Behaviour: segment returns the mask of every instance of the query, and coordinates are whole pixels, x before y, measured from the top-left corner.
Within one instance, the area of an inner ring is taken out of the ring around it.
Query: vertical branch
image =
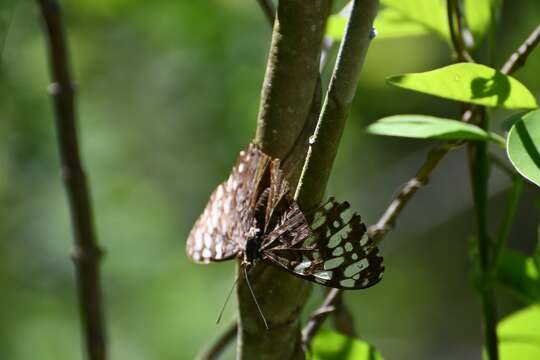
[[[489,171],[488,145],[484,142],[473,142],[468,145],[468,153],[471,182],[477,230],[477,242],[479,258],[479,268],[484,281],[489,276],[492,246],[487,229],[487,206]],[[482,306],[484,339],[487,356],[489,360],[498,360],[498,338],[496,330],[497,322],[497,307],[493,287],[488,283],[481,286],[480,295]],[[474,61],[466,50],[463,37],[461,19],[460,0],[447,0],[448,20],[452,42],[457,55],[457,61]],[[488,129],[487,113],[482,107],[479,114],[479,125],[484,131]]]
[[[492,250],[492,245],[487,229],[487,198],[489,174],[489,161],[487,151],[487,144],[484,142],[476,142],[469,145],[469,162],[470,166],[471,182],[474,204],[477,232],[477,241],[479,260],[479,269],[482,275],[484,281],[489,276]],[[484,339],[488,360],[498,360],[498,338],[496,330],[497,324],[497,310],[493,287],[489,283],[483,284],[480,290],[480,295],[482,306]],[[487,122],[485,110],[481,114],[480,128],[487,129]]]
[[[317,126],[313,135],[310,139],[310,145],[295,196],[301,208],[308,209],[316,207],[323,197],[346,121],[348,117],[357,86],[360,74],[371,39],[370,33],[378,8],[378,0],[355,0],[351,12],[344,38],[341,45],[333,74],[323,105]]]
[[[328,11],[328,0],[320,0],[307,2],[299,0],[284,0],[279,2],[276,19],[274,25],[271,47],[264,81],[261,96],[256,136],[255,141],[261,145],[263,150],[272,157],[282,158],[289,153],[309,116],[319,73],[318,70],[321,46],[324,31],[325,21]]]
[[[105,329],[102,307],[102,302],[98,263],[101,255],[101,251],[97,244],[94,231],[89,193],[85,175],[81,163],[77,134],[74,98],[74,87],[70,75],[67,49],[59,4],[54,0],[37,0],[45,27],[45,32],[47,39],[52,82],[49,88],[54,100],[54,105],[56,116],[56,128],[62,168],[62,174],[69,200],[74,234],[74,249],[72,255],[76,268],[79,303],[88,356],[89,360],[102,360],[106,358]]]
[[[271,156],[283,159],[291,154],[297,142],[312,114],[316,97],[320,53],[326,18],[329,11],[329,0],[279,0],[273,31],[272,41],[262,93],[255,142],[261,145],[263,151]],[[238,288],[239,310],[238,335],[238,359],[304,359],[300,338],[299,314],[307,299],[312,286],[307,282],[292,276],[279,269],[259,263],[249,274],[256,297],[268,321],[270,329],[266,330],[241,273]],[[295,170],[292,166],[285,171],[291,183],[295,183],[294,176]]]

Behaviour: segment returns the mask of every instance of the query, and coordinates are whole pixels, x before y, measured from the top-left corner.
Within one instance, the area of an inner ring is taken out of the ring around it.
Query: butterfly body
[[[341,214],[349,207],[348,203],[339,203],[331,199],[315,213],[314,221],[311,225],[289,192],[289,187],[279,167],[279,159],[271,159],[252,143],[241,154],[228,180],[218,186],[212,195],[204,211],[195,224],[189,236],[186,248],[187,253],[192,260],[203,263],[226,260],[236,257],[242,259],[242,265],[248,270],[260,261],[280,268],[298,277],[330,287],[348,289],[366,288],[378,282],[382,276],[384,268],[376,247],[366,233],[366,228],[356,213],[346,221]]]

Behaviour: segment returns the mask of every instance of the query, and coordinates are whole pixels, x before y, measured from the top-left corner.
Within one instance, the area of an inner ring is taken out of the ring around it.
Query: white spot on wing
[[[207,233],[205,233],[204,236],[204,243],[205,247],[210,248],[212,245],[212,240],[211,236]]]
[[[326,280],[331,280],[332,278],[332,274],[334,274],[330,271],[323,271],[321,272],[315,273],[312,275],[318,278]]]
[[[348,242],[343,246],[345,246],[345,250],[348,252],[352,251],[353,249],[353,245],[349,242]]]
[[[324,262],[324,268],[325,270],[329,270],[334,269],[340,266],[345,260],[345,258],[343,257],[336,257],[338,258],[333,258],[328,260]]]
[[[369,238],[366,232],[362,237],[360,241],[360,246],[365,246],[368,242]]]
[[[198,230],[195,235],[195,244],[194,249],[195,251],[199,251],[202,250],[203,246],[203,242],[202,235]]]
[[[339,256],[343,255],[344,251],[342,247],[337,247],[332,253],[333,256]]]
[[[352,279],[345,279],[340,281],[340,285],[344,287],[354,287],[355,281]]]
[[[297,265],[294,269],[294,272],[299,274],[303,274],[305,269],[309,268],[311,265],[311,261],[308,260],[308,261],[301,262],[301,263]]]
[[[369,261],[365,258],[359,261],[352,264],[346,267],[344,271],[344,275],[347,277],[351,277],[365,269],[369,266]]]
[[[340,244],[342,239],[338,236],[334,236],[336,237],[331,238],[328,243],[327,246],[329,248],[333,248],[339,245]]]

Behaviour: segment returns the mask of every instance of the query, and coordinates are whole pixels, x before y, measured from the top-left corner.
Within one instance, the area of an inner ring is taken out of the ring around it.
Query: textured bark
[[[315,95],[320,89],[318,68],[325,22],[329,9],[329,0],[304,1],[300,0],[281,0],[278,7],[265,79],[261,95],[261,102],[255,141],[261,145],[263,150],[272,157],[294,159],[298,158],[295,154],[304,151],[307,146],[296,146],[300,135],[309,132],[309,125],[314,123],[313,111],[318,112],[318,106],[313,106]],[[301,345],[299,315],[310,293],[311,285],[276,268],[260,264],[250,272],[250,279],[256,296],[269,323],[270,330],[266,329],[244,280],[243,274],[239,274],[240,280],[238,288],[239,310],[238,359],[305,359]],[[286,169],[289,180],[294,185],[300,163],[290,162]]]

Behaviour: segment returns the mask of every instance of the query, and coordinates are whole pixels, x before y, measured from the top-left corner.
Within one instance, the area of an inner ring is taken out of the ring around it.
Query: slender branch
[[[339,298],[342,291],[338,289],[331,289],[328,293],[325,299],[319,308],[311,315],[310,319],[302,331],[302,341],[305,346],[309,345],[313,337],[322,325],[324,321],[332,311],[321,312],[320,309],[335,309],[335,305]]]
[[[337,331],[348,336],[353,337],[356,335],[356,330],[354,324],[354,320],[352,315],[349,309],[346,305],[343,298],[344,292],[338,292],[338,297],[335,303],[334,322],[334,326]]]
[[[463,26],[461,13],[460,0],[447,0],[447,13],[450,35],[454,50],[456,51],[457,61],[460,62],[474,62],[471,56],[468,52],[466,48],[464,39],[463,34]]]
[[[484,277],[489,276],[491,257],[491,243],[487,228],[487,204],[489,173],[489,160],[487,144],[483,142],[473,142],[468,144],[468,149],[471,183],[477,227],[477,237],[480,271]],[[485,346],[488,359],[493,360],[498,360],[499,356],[498,347],[498,338],[496,330],[497,320],[497,306],[492,286],[483,286],[480,290],[483,318],[483,325]],[[457,54],[457,61],[473,61],[465,48],[461,20],[460,0],[447,0],[448,20],[453,46]],[[489,129],[487,115],[484,108],[480,109],[480,127],[485,130]]]
[[[218,359],[229,344],[236,338],[238,330],[238,326],[236,321],[228,326],[223,333],[218,336],[209,347],[205,350],[203,354],[198,357],[198,360],[214,360]]]
[[[477,237],[480,271],[484,276],[488,275],[490,260],[490,251],[491,245],[487,227],[487,198],[489,174],[489,163],[488,150],[486,142],[473,142],[468,144],[468,153],[473,200],[476,218],[477,232]],[[482,304],[484,339],[487,356],[489,360],[498,360],[498,339],[496,331],[497,317],[496,301],[492,287],[482,287],[480,294]],[[466,49],[462,31],[460,0],[447,0],[448,22],[453,46],[457,56],[457,61],[473,62],[472,58]],[[487,115],[484,108],[481,108],[479,119],[481,128],[487,131],[488,127]],[[470,121],[474,121],[474,115]]]
[[[257,0],[264,14],[271,26],[273,26],[274,23],[276,10],[271,0]]]
[[[94,230],[89,192],[86,179],[81,162],[77,135],[74,96],[74,89],[69,69],[67,49],[59,4],[54,0],[37,0],[45,27],[45,32],[47,39],[52,80],[53,81],[49,88],[53,97],[56,116],[56,128],[62,168],[62,174],[68,196],[74,234],[74,248],[72,256],[76,267],[79,302],[80,310],[86,342],[87,355],[90,360],[106,360],[105,322],[103,315],[101,290],[99,272],[99,261],[102,253],[97,244]]]
[[[300,180],[295,195],[302,209],[310,209],[316,207],[322,199],[336,154],[339,143],[352,103],[365,57],[371,40],[370,35],[374,19],[378,9],[378,0],[355,0],[353,6],[344,38],[341,45],[334,71],[314,134],[310,139],[310,144]]]
[[[501,69],[501,72],[505,74],[510,74],[514,72],[525,64],[526,60],[529,55],[534,49],[540,41],[540,25],[538,25],[528,37],[509,58],[504,64]]]

